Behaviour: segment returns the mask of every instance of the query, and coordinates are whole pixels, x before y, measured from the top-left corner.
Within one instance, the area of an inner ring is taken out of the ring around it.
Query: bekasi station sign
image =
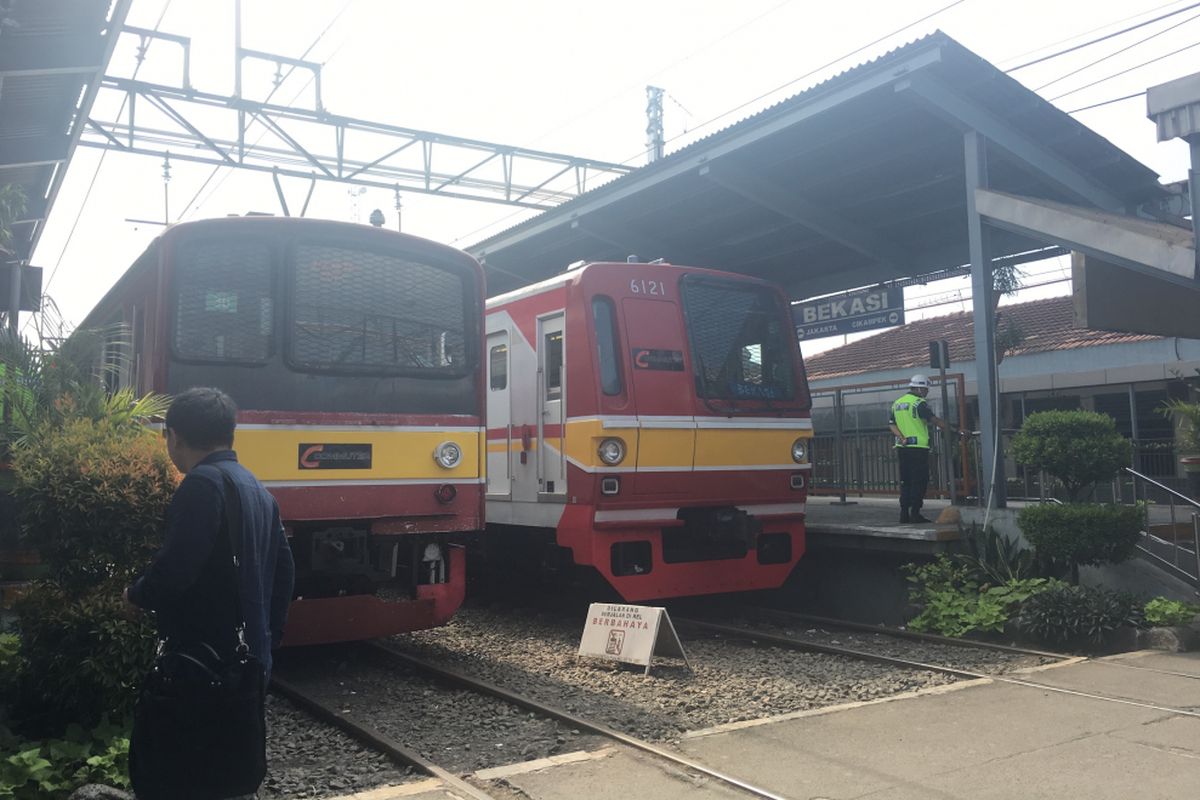
[[[904,324],[903,289],[899,286],[867,290],[792,304],[792,311],[797,337],[801,340],[822,338],[828,336],[855,333]]]

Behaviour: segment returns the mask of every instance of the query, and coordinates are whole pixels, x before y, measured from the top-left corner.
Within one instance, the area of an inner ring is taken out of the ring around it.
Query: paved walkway
[[[687,756],[796,800],[986,800],[1087,798],[1091,800],[1163,800],[1195,797],[1200,783],[1200,655],[1141,652],[1045,669],[1019,676],[1063,691],[988,681],[973,681],[893,699],[802,713],[763,723],[742,724],[689,735],[678,744]],[[492,771],[480,776],[496,779],[530,800],[621,800],[747,797],[732,788],[667,767],[650,758],[609,748],[596,753],[576,754]],[[1120,703],[1088,697],[1087,692],[1122,698]],[[383,789],[372,800],[386,800]]]

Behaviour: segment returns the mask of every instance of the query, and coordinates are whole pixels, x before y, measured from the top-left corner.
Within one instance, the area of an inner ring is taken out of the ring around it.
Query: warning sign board
[[[615,604],[594,603],[589,606],[588,615],[580,642],[579,655],[593,657],[645,666],[648,674],[654,655],[680,657],[687,665],[687,659],[677,634],[665,608]]]

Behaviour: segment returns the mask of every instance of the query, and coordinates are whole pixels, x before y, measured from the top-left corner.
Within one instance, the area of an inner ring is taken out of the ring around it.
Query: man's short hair
[[[237,408],[232,399],[219,389],[208,387],[197,387],[185,391],[174,398],[166,414],[165,427],[174,431],[184,444],[197,450],[211,450],[232,446],[236,421]]]

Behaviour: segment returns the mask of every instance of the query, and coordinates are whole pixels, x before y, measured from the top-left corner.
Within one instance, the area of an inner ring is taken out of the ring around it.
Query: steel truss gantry
[[[88,117],[78,145],[86,147],[272,173],[275,177],[286,176],[542,209],[552,208],[611,178],[633,171],[631,166],[437,133],[333,114],[324,109],[320,93],[320,64],[237,47],[237,85],[234,97],[196,90],[190,83],[188,38],[126,26],[121,33],[140,37],[143,55],[151,39],[162,39],[182,46],[182,76],[177,86],[106,75],[100,84],[101,94]],[[241,64],[247,59],[275,62],[277,87],[282,80],[282,68],[309,70],[315,75],[315,100],[313,109],[247,99],[241,93]],[[110,120],[94,117],[106,95],[112,109]],[[249,133],[257,123],[267,132],[252,142]],[[123,110],[115,109],[123,96]]]

